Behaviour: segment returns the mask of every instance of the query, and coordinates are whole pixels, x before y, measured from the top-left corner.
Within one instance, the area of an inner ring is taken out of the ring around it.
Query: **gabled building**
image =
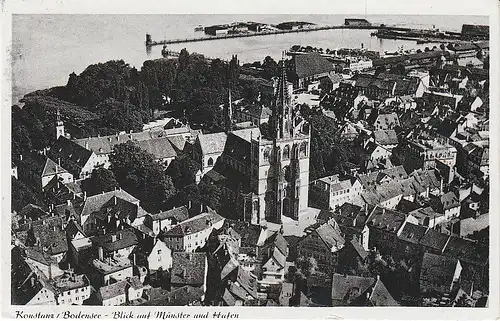
[[[167,245],[173,251],[194,252],[198,249],[204,247],[209,236],[213,229],[220,229],[224,222],[224,218],[211,210],[209,211],[193,217],[178,224],[173,228],[160,235],[160,237]]]
[[[201,166],[201,176],[205,175],[209,171],[213,168],[216,163],[218,159],[223,153],[227,138],[227,134],[223,132],[221,133],[215,133],[211,134],[199,135],[196,140],[193,147],[192,154],[193,159]]]
[[[171,283],[172,288],[176,289],[187,285],[195,287],[200,287],[205,288],[208,269],[207,258],[205,253],[197,253],[173,252],[172,256]]]
[[[387,150],[390,151],[395,147],[398,145],[398,138],[396,132],[392,129],[388,130],[377,130],[373,132],[373,136],[375,143]]]
[[[280,233],[276,232],[265,240],[264,246],[259,247],[258,251],[261,256],[260,258],[262,274],[258,282],[260,286],[267,287],[272,284],[279,284],[283,282],[286,271],[286,260],[289,254],[288,243]]]
[[[396,127],[400,126],[399,118],[397,114],[395,113],[389,113],[387,114],[380,114],[375,118],[371,124],[375,130],[384,130],[384,131],[393,129]]]
[[[43,292],[43,286],[39,280],[39,279],[25,259],[25,256],[22,249],[16,246],[11,251],[11,305],[55,304],[55,297],[52,292]]]
[[[84,301],[90,297],[91,293],[91,286],[89,280],[85,274],[77,275],[72,271],[68,271],[63,274],[50,280],[45,286],[50,289],[55,293],[56,299],[58,305],[83,305]]]
[[[138,276],[134,276],[118,282],[104,286],[99,289],[97,293],[97,299],[101,306],[116,306],[128,304],[132,303],[142,297],[145,287],[140,280]]]
[[[237,104],[235,102],[234,107],[235,107],[233,113],[234,117],[234,121],[237,123],[248,122],[257,127],[264,123],[268,123],[272,112],[268,107],[264,106],[258,100],[255,102],[251,102],[243,101]]]
[[[333,214],[333,219],[340,229],[346,240],[351,240],[360,244],[365,251],[369,251],[369,229],[366,223],[366,221],[374,207],[369,205],[362,207],[349,203],[345,203],[337,209]]]
[[[169,210],[164,211],[154,214],[147,214],[144,219],[144,225],[150,229],[157,236],[163,231],[167,231],[174,227],[181,222],[188,219],[189,215],[188,210],[186,206],[183,206]]]
[[[460,260],[440,255],[429,253],[425,253],[423,257],[419,282],[420,284],[420,290],[424,295],[437,293],[440,294],[450,293],[456,285],[459,282],[462,270],[462,265]]]
[[[90,263],[92,269],[89,276],[93,287],[97,288],[108,285],[134,277],[133,276],[133,264],[129,258],[120,256],[110,257],[104,257],[100,250],[98,259],[93,259]]]
[[[334,209],[343,204],[349,202],[363,191],[363,187],[358,179],[353,177],[340,180],[338,175],[333,175],[315,180],[310,191],[315,193],[319,199],[315,200],[322,208]]]
[[[22,181],[38,190],[41,190],[46,187],[49,182],[55,177],[63,183],[68,183],[73,182],[73,175],[63,168],[62,166],[46,156],[33,153],[29,155],[23,155],[21,159],[17,163],[18,178]]]
[[[345,240],[342,236],[341,232],[330,224],[326,223],[316,228],[298,242],[297,249],[298,256],[313,257],[317,262],[320,271],[329,272],[335,271],[338,257],[338,251],[342,249],[345,244]]]
[[[335,69],[334,65],[318,53],[309,53],[305,54],[295,54],[291,61],[291,68],[293,71],[290,79],[293,80],[293,84],[294,88],[307,88],[308,84],[333,74]]]
[[[157,288],[145,289],[144,294],[146,301],[140,304],[146,306],[200,306],[203,300],[204,292],[202,288],[197,287],[193,287],[188,285],[171,291],[167,291],[161,288]]]
[[[85,179],[89,177],[94,169],[105,165],[105,160],[100,159],[95,153],[81,146],[75,142],[70,140],[63,136],[60,136],[51,148],[48,155],[51,159],[56,159],[65,170],[72,174],[75,180]]]
[[[118,227],[125,224],[136,226],[142,224],[147,213],[140,205],[138,199],[121,189],[116,190],[87,197],[85,195],[83,202],[74,204],[75,213],[84,232],[88,236],[96,234],[99,230],[106,229],[106,231],[112,231],[118,229]]]
[[[118,257],[123,257],[128,258],[132,253],[134,249],[138,244],[138,240],[134,232],[130,229],[125,229],[113,233],[109,233],[102,235],[95,236],[91,238],[92,245],[99,256],[99,258],[104,257],[102,258],[111,257],[111,258]]]
[[[406,223],[412,223],[418,225],[418,221],[410,216],[400,212],[376,206],[370,214],[366,222],[369,229],[369,248],[371,249],[375,248],[382,253],[393,253],[396,255],[401,253],[394,253],[394,251],[397,247],[398,241],[398,235]]]
[[[151,274],[159,270],[166,271],[172,268],[172,252],[164,242],[160,240],[157,240],[148,256],[148,267]]]
[[[379,277],[375,278],[347,275],[334,274],[332,282],[332,291],[331,295],[332,301],[332,306],[383,306],[381,307],[399,306],[399,305],[390,294],[385,286]]]
[[[460,202],[457,195],[453,192],[450,191],[440,196],[441,197],[436,197],[431,200],[431,206],[436,212],[444,214],[445,220],[449,220],[453,218],[459,217],[460,213]]]

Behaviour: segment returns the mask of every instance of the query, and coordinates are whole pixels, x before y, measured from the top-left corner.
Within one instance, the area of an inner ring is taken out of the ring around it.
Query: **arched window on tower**
[[[285,145],[284,149],[283,150],[283,160],[288,160],[290,157],[290,149],[289,145]]]
[[[265,148],[263,154],[264,160],[265,162],[269,162],[270,155],[271,151],[272,150],[268,147],[269,148]]]
[[[213,160],[211,156],[208,160],[207,164],[209,165],[207,166],[213,166],[214,161]]]
[[[290,215],[290,200],[287,198],[286,197],[283,201],[283,215],[288,216]]]
[[[285,166],[282,171],[284,179],[287,181],[290,181],[291,179],[291,171],[289,166]]]
[[[309,124],[306,122],[305,122],[302,127],[302,133],[307,134],[309,133]]]
[[[299,155],[301,157],[305,157],[307,156],[307,152],[308,146],[307,142],[302,142],[300,146]]]

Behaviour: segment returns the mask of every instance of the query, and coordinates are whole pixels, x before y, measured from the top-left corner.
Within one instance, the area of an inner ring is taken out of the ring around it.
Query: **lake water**
[[[240,21],[254,21],[266,23],[277,23],[287,21],[307,21],[323,25],[329,24],[334,25],[343,23],[346,15],[334,15],[13,15],[12,22],[13,89],[12,98],[14,103],[31,91],[66,84],[70,72],[80,73],[90,64],[116,59],[121,59],[140,69],[144,60],[159,58],[161,46],[153,47],[151,53],[147,55],[144,43],[146,32],[155,40],[200,36],[204,33],[193,31],[198,24],[203,26]],[[398,40],[381,40],[370,36],[371,30],[327,30],[315,32],[243,38],[171,45],[172,50],[178,50],[185,48],[190,52],[197,52],[212,57],[230,58],[235,53],[241,62],[251,62],[264,59],[267,54],[278,60],[283,50],[287,50],[295,44],[326,48],[353,47],[360,48],[362,43],[365,48],[382,52],[396,50],[402,46],[406,49],[415,48],[423,48],[430,45],[418,45],[414,42]],[[463,23],[488,24],[488,18],[484,16],[395,16],[369,15],[364,18],[374,23],[394,24],[418,28],[430,28],[434,26],[443,30],[460,31]]]

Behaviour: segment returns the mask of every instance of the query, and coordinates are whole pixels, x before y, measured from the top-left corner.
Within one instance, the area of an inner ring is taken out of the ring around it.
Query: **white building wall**
[[[91,293],[90,286],[85,286],[85,287],[69,290],[61,293],[57,300],[59,305],[71,305],[75,304],[78,305],[82,305],[85,300],[89,298]]]
[[[25,305],[57,305],[54,293],[48,289],[44,287]]]

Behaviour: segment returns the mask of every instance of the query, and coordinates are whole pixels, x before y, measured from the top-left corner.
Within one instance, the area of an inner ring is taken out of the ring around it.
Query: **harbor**
[[[295,33],[310,32],[326,30],[341,29],[377,29],[381,26],[354,26],[338,25],[336,26],[322,26],[303,28],[298,29],[280,30],[275,30],[255,32],[242,33],[228,34],[220,34],[213,36],[205,36],[190,38],[171,39],[167,40],[155,41],[152,40],[151,35],[147,34],[146,37],[146,47],[150,47],[159,45],[163,45],[184,43],[197,42],[219,40],[250,37],[263,36],[284,34]]]
[[[470,37],[468,37],[466,25],[463,25],[462,32],[446,31],[433,28],[431,29],[417,29],[393,25],[388,25],[381,23],[375,24],[363,19],[345,19],[345,23],[337,25],[317,25],[307,22],[286,22],[275,25],[271,25],[252,22],[235,22],[230,24],[209,26],[207,27],[198,26],[194,29],[199,32],[204,31],[205,35],[198,37],[183,38],[159,40],[160,41],[153,40],[151,34],[146,34],[145,46],[149,49],[154,46],[184,43],[188,43],[230,39],[263,36],[278,35],[340,29],[374,30],[370,35],[382,39],[392,39],[414,41],[420,44],[435,42],[455,42],[471,41]],[[484,37],[478,36],[476,40],[485,40]]]

